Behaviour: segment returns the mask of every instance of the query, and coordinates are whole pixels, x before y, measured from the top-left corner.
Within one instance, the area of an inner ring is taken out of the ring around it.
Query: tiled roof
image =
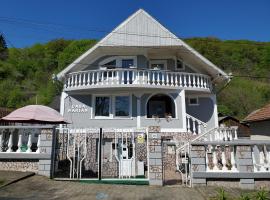
[[[270,120],[270,103],[266,105],[260,109],[254,111],[247,116],[244,120],[244,121],[248,122],[257,121]]]

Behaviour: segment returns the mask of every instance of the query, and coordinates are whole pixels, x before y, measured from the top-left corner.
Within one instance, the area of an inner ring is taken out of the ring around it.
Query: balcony
[[[210,92],[212,88],[211,80],[207,75],[191,73],[176,72],[161,70],[148,70],[128,69],[124,69],[115,69],[95,70],[76,72],[68,74],[65,79],[64,90],[68,91],[85,89],[108,88],[121,88],[125,87],[130,88],[130,87],[137,88],[151,88],[178,89],[195,90],[199,90],[203,91]]]

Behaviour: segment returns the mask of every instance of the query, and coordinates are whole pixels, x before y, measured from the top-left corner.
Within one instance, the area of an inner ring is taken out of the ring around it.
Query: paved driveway
[[[116,200],[129,200],[133,199],[144,200],[153,200],[168,199],[172,200],[177,199],[190,199],[194,200],[207,199],[216,195],[217,188],[209,187],[204,187],[192,189],[178,186],[172,187],[163,187],[141,186],[116,185],[100,184],[92,184],[63,181],[55,181],[44,177],[36,175],[0,189],[0,200],[15,200],[19,199],[36,200],[61,199],[65,200],[72,199],[90,199],[107,200],[111,199]],[[238,196],[241,192],[236,189],[225,189],[232,196]]]

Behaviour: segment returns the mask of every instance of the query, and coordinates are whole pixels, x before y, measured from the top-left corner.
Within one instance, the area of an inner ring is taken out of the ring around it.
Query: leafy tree
[[[6,42],[4,37],[2,33],[0,36],[0,60],[6,60],[8,56],[8,50]]]

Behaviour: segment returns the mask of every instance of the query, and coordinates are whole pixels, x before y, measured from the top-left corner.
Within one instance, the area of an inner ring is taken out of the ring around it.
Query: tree
[[[4,61],[5,60],[8,58],[8,50],[6,42],[4,37],[2,33],[0,36],[0,60]]]

